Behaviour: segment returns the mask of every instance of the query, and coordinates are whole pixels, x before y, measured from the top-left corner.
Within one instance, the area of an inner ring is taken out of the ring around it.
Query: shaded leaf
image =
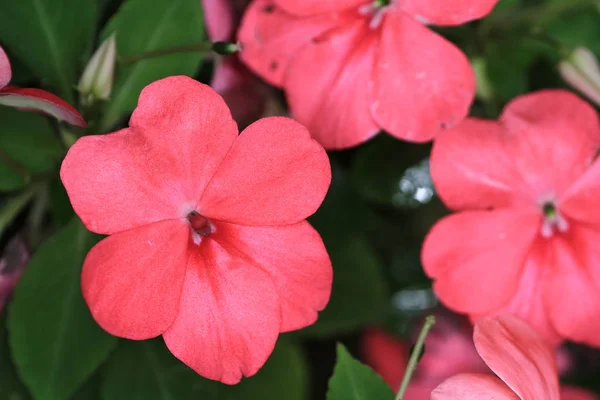
[[[327,400],[394,400],[394,394],[385,381],[369,367],[354,359],[348,352],[343,345],[338,344],[337,349],[337,361],[333,375],[329,382],[329,389],[327,395]]]
[[[74,85],[78,79],[79,68],[85,61],[84,57],[92,42],[95,26],[97,1],[93,0],[22,0],[18,1],[0,1],[0,41],[7,49],[10,56],[19,58],[38,78],[46,79],[68,103],[73,104]]]
[[[116,32],[118,56],[124,57],[177,46],[197,43],[204,40],[203,17],[200,1],[193,0],[127,0],[109,22],[102,34],[104,40],[112,34]],[[136,62],[118,69],[110,101],[107,105],[100,129],[106,131],[127,114],[133,110],[142,89],[151,82],[172,75],[194,75],[204,54],[197,52],[188,52],[152,58]]]
[[[87,380],[106,358],[116,343],[116,338],[107,334],[93,320],[81,294],[80,283],[81,265],[88,250],[98,241],[99,237],[87,231],[78,220],[74,220],[43,244],[34,255],[24,273],[14,293],[14,298],[10,305],[8,322],[10,346],[18,372],[36,400],[65,400],[71,397],[82,383]]]

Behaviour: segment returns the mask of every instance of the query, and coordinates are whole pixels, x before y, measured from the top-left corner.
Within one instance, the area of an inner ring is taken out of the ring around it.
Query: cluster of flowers
[[[311,325],[328,302],[333,277],[329,257],[318,233],[304,220],[318,209],[329,187],[331,174],[326,151],[358,146],[383,130],[399,139],[417,142],[434,140],[430,169],[439,196],[454,213],[434,225],[423,246],[422,260],[425,271],[434,281],[434,291],[445,305],[475,320],[475,346],[491,370],[503,380],[474,374],[451,378],[432,392],[435,399],[498,397],[507,399],[560,398],[553,352],[548,348],[566,339],[600,347],[600,254],[594,245],[600,241],[600,213],[594,205],[600,193],[600,163],[595,161],[600,144],[600,125],[596,110],[575,95],[563,90],[547,90],[522,96],[508,104],[497,122],[467,117],[475,92],[475,77],[466,55],[428,26],[456,26],[488,15],[499,0],[253,0],[245,11],[238,35],[241,61],[267,82],[284,90],[293,118],[269,117],[252,124],[240,134],[224,99],[209,87],[187,77],[168,77],[143,89],[128,128],[105,135],[82,137],[71,147],[61,167],[61,177],[76,212],[90,231],[110,235],[93,248],[84,261],[82,291],[96,322],[113,335],[140,340],[162,335],[170,352],[203,376],[230,384],[257,372],[272,352],[279,333]],[[241,65],[235,58],[220,64],[213,86],[234,104],[228,85],[248,81],[240,78]],[[42,110],[73,123],[83,123],[71,107],[45,95]],[[36,94],[7,87],[7,57],[0,51],[0,102]],[[234,33],[231,27],[208,26],[214,40],[228,40]],[[222,12],[223,2],[204,1],[207,13]]]

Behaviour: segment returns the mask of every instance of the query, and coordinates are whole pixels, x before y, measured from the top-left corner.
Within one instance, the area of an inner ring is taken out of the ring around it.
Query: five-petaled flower
[[[343,149],[363,143],[382,130],[404,140],[423,142],[431,140],[442,130],[458,123],[466,117],[475,93],[474,73],[466,56],[454,45],[425,25],[449,26],[458,25],[485,16],[499,0],[254,0],[245,14],[239,34],[242,47],[241,58],[257,73],[271,83],[284,89],[293,116],[306,125],[317,140],[328,149]]]
[[[61,167],[61,176],[75,211],[91,231],[111,235],[92,248],[85,260],[82,275],[82,290],[94,318],[109,333],[131,339],[145,339],[161,335],[172,353],[202,376],[231,384],[257,372],[272,351],[279,333],[301,328],[314,322],[329,299],[332,281],[331,263],[319,235],[305,220],[322,202],[331,180],[329,163],[326,153],[303,126],[290,119],[277,117],[263,119],[251,125],[238,136],[237,127],[222,98],[207,86],[186,77],[171,77],[153,83],[144,89],[127,128],[111,134],[81,138],[70,149]]]
[[[600,209],[596,206],[600,193],[600,163],[597,159],[597,152],[600,147],[600,128],[598,116],[593,108],[575,95],[561,90],[547,90],[515,98],[504,110],[498,121],[468,119],[436,140],[431,157],[431,169],[433,180],[441,198],[447,206],[458,212],[441,220],[432,228],[423,246],[422,260],[426,273],[434,279],[434,291],[448,307],[474,317],[509,311],[521,317],[551,341],[568,339],[598,346],[600,342],[600,252],[597,244],[600,240]]]
[[[553,353],[551,348],[543,338],[523,321],[512,315],[506,314],[495,318],[487,317],[481,318],[475,325],[473,340],[478,353],[488,366],[497,376],[477,373],[462,373],[448,379],[438,386],[431,394],[431,400],[475,400],[486,399],[509,400],[532,400],[536,399],[553,400],[597,400],[596,396],[590,392],[574,387],[560,387]]]
[[[40,112],[51,116],[59,120],[62,120],[70,124],[82,127],[86,127],[86,123],[82,116],[69,104],[57,96],[42,89],[16,87],[9,84],[12,77],[12,71],[9,59],[2,47],[0,47],[0,105],[12,106],[24,110],[30,110]]]

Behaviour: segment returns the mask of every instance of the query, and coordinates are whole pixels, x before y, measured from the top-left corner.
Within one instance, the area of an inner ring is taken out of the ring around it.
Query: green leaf
[[[306,400],[308,397],[309,381],[307,364],[301,349],[286,338],[280,338],[275,349],[261,370],[255,376],[245,379],[238,385],[223,387],[221,399],[226,400],[250,399],[263,400],[279,400],[283,399],[290,400]]]
[[[129,400],[133,399],[156,400],[198,399],[207,400],[217,399],[222,400],[252,399],[263,400],[279,400],[283,398],[291,400],[303,400],[307,399],[308,381],[308,373],[306,363],[299,348],[284,337],[278,343],[272,355],[260,371],[254,376],[243,380],[240,384],[233,386],[226,385],[201,377],[171,354],[161,339],[137,342],[133,341],[122,341],[106,366],[106,370],[101,397],[105,400]]]
[[[356,360],[351,356],[342,344],[338,344],[337,349],[337,361],[333,375],[329,382],[329,389],[327,395],[327,400],[394,400],[394,394],[390,388],[379,375],[375,373],[372,369]]]
[[[219,383],[202,378],[184,364],[171,355],[161,338],[147,341],[121,341],[116,351],[106,366],[105,378],[102,390],[102,398],[106,400],[129,400],[133,399],[156,400],[200,399],[205,400],[218,399]]]
[[[78,219],[74,220],[43,244],[33,256],[16,289],[9,310],[8,326],[10,335],[9,339],[13,357],[19,374],[36,400],[65,400],[72,396],[78,388],[102,363],[116,344],[116,338],[109,335],[100,328],[92,318],[81,294],[80,283],[81,265],[86,254],[99,238],[86,230]]]
[[[323,204],[319,210],[310,220],[322,237],[332,261],[334,272],[334,278],[331,299],[325,310],[319,314],[319,318],[315,324],[298,332],[298,335],[325,336],[354,330],[382,319],[387,308],[388,291],[379,257],[367,242],[365,231],[379,222],[357,193],[349,188],[349,183],[343,172],[333,164],[333,183]]]
[[[7,49],[9,56],[17,57],[39,78],[47,79],[52,86],[58,89],[58,94],[73,105],[73,93],[80,67],[85,61],[86,52],[90,47],[95,27],[97,2],[93,0],[21,0],[17,1],[0,1],[0,41]]]
[[[30,178],[30,175],[39,175],[47,173],[53,170],[58,170],[64,150],[54,133],[48,119],[41,115],[29,113],[6,107],[0,107],[0,190],[13,190],[23,187]]]
[[[0,318],[0,399],[6,400],[27,400],[32,399],[27,390],[17,375],[9,353],[8,342],[8,335],[5,319],[3,314]]]
[[[124,57],[177,46],[197,43],[204,40],[203,15],[200,0],[127,0],[103,31],[102,37],[106,38],[116,31],[118,55]],[[142,89],[151,82],[172,75],[193,75],[199,66],[203,55],[199,53],[180,53],[139,61],[118,70],[111,97],[107,105],[101,125],[101,131],[107,131],[126,114],[133,110]]]

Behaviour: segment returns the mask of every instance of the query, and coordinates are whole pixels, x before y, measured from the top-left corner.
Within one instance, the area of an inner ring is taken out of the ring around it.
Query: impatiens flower
[[[508,104],[498,121],[469,119],[439,138],[434,145],[431,158],[431,173],[439,195],[448,207],[458,212],[439,221],[428,234],[422,250],[422,260],[426,273],[434,279],[434,291],[449,308],[475,317],[509,311],[522,318],[551,341],[569,340],[600,346],[600,231],[600,213],[597,201],[600,196],[600,162],[596,159],[600,144],[600,127],[598,117],[593,108],[575,95],[561,90],[547,90],[519,97]]]
[[[413,400],[428,400],[433,389],[447,379],[455,375],[463,373],[490,373],[489,369],[477,352],[472,340],[473,329],[468,321],[448,313],[443,313],[436,316],[436,324],[430,332],[425,341],[425,352],[421,358],[408,387],[405,398]],[[403,378],[408,361],[410,349],[410,342],[404,342],[392,336],[381,329],[373,328],[365,332],[362,341],[362,347],[365,361],[376,371],[393,390],[397,391]],[[556,349],[555,353],[559,372],[569,368],[570,357],[566,349],[561,347]],[[563,391],[575,392],[580,391],[589,396],[588,392],[578,389],[567,387]],[[419,332],[415,332],[414,339]]]
[[[72,106],[60,98],[44,90],[31,88],[21,88],[9,85],[12,76],[12,72],[8,56],[0,46],[0,105],[13,106],[25,110],[37,111],[51,116],[59,120],[62,120],[70,124],[82,127],[86,126],[84,119]]]
[[[600,105],[600,67],[596,55],[590,50],[583,47],[574,49],[570,56],[559,63],[559,70],[561,75],[565,81],[585,95],[595,103]]]
[[[151,84],[142,91],[128,128],[106,135],[82,137],[70,149],[61,167],[61,177],[76,212],[91,231],[111,235],[96,245],[85,258],[82,274],[82,291],[94,318],[109,334],[139,340],[162,335],[171,352],[200,375],[229,384],[256,373],[271,353],[279,333],[298,329],[312,324],[329,300],[332,281],[331,264],[319,234],[304,220],[320,206],[331,180],[328,156],[304,127],[290,119],[278,117],[263,119],[251,125],[238,136],[236,124],[222,98],[207,86],[186,77],[169,77]]]
[[[217,57],[214,72],[210,86],[223,97],[230,109],[235,120],[242,126],[246,126],[264,114],[267,97],[267,87],[241,63],[236,54],[221,57]],[[218,42],[227,42],[235,40],[235,31],[241,17],[241,12],[248,2],[247,0],[202,0],[208,35],[211,41]]]
[[[419,142],[429,141],[439,132],[460,122],[467,114],[475,93],[474,73],[465,55],[454,45],[430,29],[426,25],[449,26],[458,25],[486,16],[499,0],[254,0],[247,11],[238,35],[242,46],[241,58],[258,74],[272,84],[285,90],[293,116],[306,125],[317,140],[328,149],[348,148],[366,141],[383,129],[399,139]]]
[[[473,338],[476,349],[487,365],[498,377],[485,374],[465,373],[454,376],[445,381],[431,393],[431,400],[477,400],[486,399],[509,400],[595,400],[596,396],[584,390],[571,388],[560,389],[552,350],[545,341],[523,321],[511,315],[506,314],[496,318],[484,317],[476,322]]]

